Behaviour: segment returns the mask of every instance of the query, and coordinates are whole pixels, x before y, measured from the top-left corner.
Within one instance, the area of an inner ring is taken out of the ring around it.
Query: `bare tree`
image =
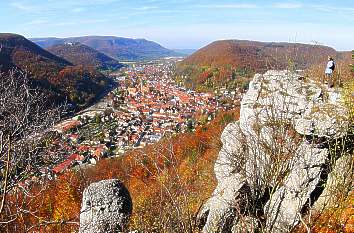
[[[9,224],[25,214],[36,214],[28,212],[24,204],[24,199],[33,197],[34,194],[29,192],[26,188],[26,182],[39,175],[47,162],[40,153],[45,146],[45,134],[47,129],[60,119],[60,108],[51,103],[46,94],[40,88],[35,88],[27,74],[17,70],[12,70],[7,73],[0,73],[0,229],[5,227]],[[22,198],[16,198],[20,191]]]

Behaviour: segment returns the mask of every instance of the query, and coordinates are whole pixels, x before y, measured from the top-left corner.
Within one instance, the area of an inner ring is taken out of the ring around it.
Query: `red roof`
[[[81,161],[84,160],[84,156],[77,154],[72,154],[72,155],[68,157],[65,161],[54,167],[52,170],[55,173],[60,173],[67,169],[71,166],[73,162],[77,161]]]
[[[81,151],[85,152],[83,151],[89,151],[91,149],[90,146],[84,145],[82,145],[78,147],[79,152],[80,151]]]

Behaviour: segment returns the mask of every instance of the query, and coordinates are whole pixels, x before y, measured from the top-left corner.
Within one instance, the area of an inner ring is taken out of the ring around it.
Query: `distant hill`
[[[256,42],[258,41],[234,40],[225,40],[221,41],[217,41],[210,44],[194,53],[182,62],[186,64],[207,65],[221,65],[228,64],[239,67],[243,67],[258,71],[264,71],[271,68],[286,68],[290,62],[294,63],[297,68],[301,69],[305,68],[314,63],[325,61],[328,55],[336,57],[338,52],[334,49],[326,46],[313,45],[294,43]]]
[[[352,51],[342,51],[338,52],[338,57],[342,60],[349,64],[353,63],[352,62]]]
[[[114,59],[90,47],[77,42],[73,43],[68,43],[55,45],[47,48],[48,51],[56,55],[65,59],[75,65],[93,66],[101,70],[107,70],[111,69],[115,70],[124,66]]]
[[[0,33],[0,70],[6,72],[13,68],[18,69],[28,73],[31,80],[32,84],[48,94],[48,98],[52,100],[61,102],[66,100],[79,106],[83,106],[91,102],[103,92],[110,83],[110,80],[93,68],[87,68],[83,66],[76,66],[62,58],[56,56],[45,50],[22,36],[14,34],[8,34]]]
[[[286,43],[264,42],[241,40],[222,40],[216,41],[200,49],[179,63],[177,68],[178,72],[181,76],[186,75],[188,80],[187,81],[191,86],[206,85],[211,88],[214,86],[225,85],[229,81],[241,76],[246,76],[251,77],[254,72],[264,72],[270,69],[284,69],[291,67],[298,69],[304,69],[314,64],[326,61],[328,54],[338,59],[346,56],[345,53],[339,53],[334,49],[326,46],[312,45],[296,43]]]
[[[174,51],[167,49],[163,47],[157,43],[143,39],[134,39],[118,37],[110,36],[86,36],[84,37],[58,38],[35,38],[31,40],[43,48],[47,48],[55,45],[73,42],[78,42],[88,46],[111,57],[120,61],[129,61],[148,60],[161,58],[166,57],[175,56],[179,56],[180,54]]]
[[[64,59],[60,58],[41,48],[35,44],[23,37],[19,35],[6,33],[0,33],[0,62],[4,69],[9,68],[15,65],[21,68],[26,68],[32,71],[32,64],[40,72],[44,66],[47,70],[50,67],[51,70],[59,69],[72,64]]]

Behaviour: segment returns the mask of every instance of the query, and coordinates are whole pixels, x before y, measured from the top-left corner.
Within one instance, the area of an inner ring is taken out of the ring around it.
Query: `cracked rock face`
[[[92,184],[84,190],[81,210],[80,219],[80,233],[114,233],[123,231],[127,224],[132,211],[132,201],[128,191],[120,181],[115,179],[103,180]]]
[[[311,194],[320,182],[321,173],[323,169],[322,166],[326,163],[328,155],[328,150],[316,148],[306,142],[301,144],[291,162],[294,163],[290,172],[286,178],[282,186],[278,189],[275,192],[265,206],[265,212],[267,217],[267,229],[271,232],[289,232],[297,223],[302,209],[309,200]]]
[[[269,71],[263,75],[257,74],[250,83],[249,88],[241,103],[240,120],[230,124],[225,128],[221,138],[223,145],[216,162],[214,169],[218,184],[212,196],[203,207],[198,217],[200,226],[204,232],[252,232],[262,230],[268,232],[289,232],[299,221],[306,208],[311,207],[318,198],[324,204],[326,197],[319,197],[327,180],[327,169],[330,158],[326,142],[344,137],[347,133],[349,125],[347,110],[340,101],[340,95],[325,89],[309,81],[305,82],[299,74],[285,71]]]

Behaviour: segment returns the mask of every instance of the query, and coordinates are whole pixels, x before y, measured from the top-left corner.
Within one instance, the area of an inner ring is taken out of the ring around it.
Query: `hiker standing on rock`
[[[332,57],[328,56],[328,62],[325,70],[326,78],[328,83],[328,87],[332,87],[333,83],[333,74],[335,67],[335,63]]]

